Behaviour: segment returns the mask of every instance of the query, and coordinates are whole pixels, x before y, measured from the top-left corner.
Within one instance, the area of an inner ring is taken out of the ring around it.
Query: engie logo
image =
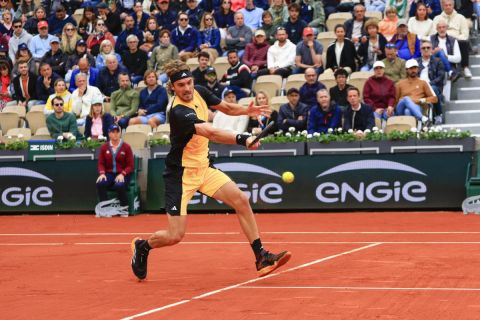
[[[17,186],[18,182],[17,179],[8,179],[13,183],[7,183],[10,185],[1,191],[0,189],[0,200],[2,204],[9,207],[38,205],[36,206],[48,206],[52,204],[53,192],[51,188],[47,186],[38,186],[32,187],[31,185]],[[0,177],[23,177],[37,179],[44,181],[53,182],[52,180],[44,175],[28,169],[11,167],[0,167]]]
[[[317,199],[324,203],[344,203],[351,200],[355,200],[361,203],[368,201],[376,203],[382,203],[390,201],[396,202],[405,201],[418,203],[426,200],[427,187],[424,182],[414,179],[407,179],[413,174],[421,176],[426,176],[426,174],[410,166],[398,162],[383,160],[360,160],[339,165],[321,173],[315,178],[323,178],[335,174],[336,181],[326,181],[317,186],[315,193]],[[403,175],[396,175],[387,180],[373,180],[367,175],[361,176],[363,181],[356,183],[351,181],[359,181],[358,174],[353,173],[366,170],[387,170],[394,171],[396,174],[403,173]],[[340,178],[337,176],[346,173]],[[343,176],[346,177],[344,182]]]
[[[237,186],[244,192],[246,193],[252,203],[265,202],[263,203],[274,204],[282,202],[283,188],[281,184],[273,182],[261,183],[257,181],[254,177],[249,184],[241,183],[237,182]],[[225,163],[215,164],[215,167],[226,173],[236,173],[241,172],[251,174],[252,177],[263,175],[269,176],[281,179],[280,175],[268,169],[261,166],[251,164],[230,162],[231,163]],[[189,203],[190,204],[204,204],[208,201],[208,197],[197,192]]]

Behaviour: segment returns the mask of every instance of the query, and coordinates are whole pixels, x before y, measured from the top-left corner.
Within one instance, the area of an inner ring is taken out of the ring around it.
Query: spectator
[[[161,30],[166,29],[170,31],[172,31],[176,26],[177,16],[177,12],[172,8],[170,8],[169,0],[159,0],[158,5],[159,3],[159,9],[155,16],[157,20],[159,27]]]
[[[50,114],[46,119],[47,128],[52,138],[57,140],[60,136],[67,140],[72,134],[76,139],[81,139],[81,135],[78,130],[76,120],[75,122],[75,117],[72,113],[64,111],[64,100],[60,97],[56,97],[52,99],[52,103],[54,111],[54,113]]]
[[[251,70],[252,77],[255,78],[258,72],[262,73],[267,74],[267,56],[268,50],[270,46],[266,41],[266,34],[262,29],[258,29],[255,33],[255,36],[252,43],[247,44],[243,58],[243,63],[247,65]]]
[[[402,79],[406,78],[405,60],[402,59],[397,56],[397,47],[392,43],[388,43],[385,47],[386,58],[382,60],[385,66],[385,75],[395,83]]]
[[[189,19],[187,14],[183,13],[179,13],[177,23],[178,21],[178,26],[172,31],[171,36],[171,40],[172,44],[176,46],[179,52],[179,58],[184,61],[188,60],[189,58],[193,57],[194,53],[198,48],[198,46],[200,39],[200,35],[197,29],[189,25]]]
[[[29,44],[29,48],[32,53],[33,57],[38,63],[41,59],[50,48],[50,40],[54,37],[48,33],[48,25],[47,21],[40,21],[38,24],[38,28],[39,34],[34,36],[31,40]]]
[[[139,49],[149,54],[151,53],[155,46],[158,46],[159,40],[159,34],[158,25],[156,19],[152,17],[150,17],[147,21],[147,28],[145,32],[144,33],[144,42],[143,44],[139,46]]]
[[[120,54],[123,54],[124,51],[128,50],[127,39],[127,37],[131,35],[135,35],[137,37],[140,44],[143,43],[143,32],[136,28],[134,20],[132,16],[126,16],[124,20],[125,29],[119,34],[116,40],[115,47],[115,51]]]
[[[90,114],[86,117],[84,137],[88,139],[88,138],[97,139],[101,136],[105,137],[108,141],[108,129],[113,123],[113,117],[109,113],[105,113],[103,103],[103,99],[100,97],[91,102]]]
[[[220,0],[208,0],[204,1],[201,1],[199,5],[204,11],[205,12],[215,12],[220,10],[220,8],[222,1]]]
[[[214,16],[215,20],[217,24],[218,28],[222,29],[225,34],[227,29],[235,25],[234,18],[234,11],[232,11],[231,6],[232,4],[230,0],[223,0],[221,3],[221,7],[217,10],[215,11]],[[204,3],[204,1],[201,2]]]
[[[459,46],[461,55],[461,66],[463,69],[463,74],[465,78],[471,78],[472,74],[469,68],[469,49],[470,47],[468,39],[469,39],[469,30],[467,21],[465,17],[458,13],[454,9],[454,4],[452,0],[443,0],[442,5],[443,11],[440,15],[435,17],[433,21],[435,27],[441,20],[448,21],[448,26],[447,33],[458,41]]]
[[[321,43],[314,39],[314,30],[310,27],[306,27],[303,31],[303,41],[300,41],[296,46],[295,67],[293,71],[293,74],[304,73],[307,68],[314,68],[317,75],[323,73],[322,60],[323,47]]]
[[[240,9],[245,8],[246,4],[246,0],[231,0],[232,6],[232,10],[235,12],[239,11]]]
[[[164,71],[163,66],[171,60],[178,59],[178,52],[177,47],[170,43],[170,32],[164,29],[160,31],[160,45],[154,48],[147,65],[148,69],[152,69],[156,71],[158,78],[163,83],[167,83],[168,77]]]
[[[110,113],[114,116],[115,122],[122,128],[127,128],[130,118],[137,113],[139,105],[139,95],[138,91],[134,90],[131,86],[130,80],[127,73],[122,72],[118,76],[119,89],[113,92],[111,96],[111,103],[110,107],[111,109]]]
[[[79,23],[78,28],[78,34],[83,40],[87,40],[87,39],[91,33],[92,34],[95,30],[96,23],[97,19],[94,8],[92,6],[88,6],[84,8],[84,10],[83,15]],[[71,42],[74,46],[76,42],[80,39],[76,39],[77,40]],[[63,29],[64,29],[65,32],[65,26]],[[77,32],[74,33],[77,34]],[[73,45],[72,48],[73,50]]]
[[[294,65],[295,61],[295,57],[296,47],[288,38],[286,30],[282,27],[278,27],[276,33],[276,37],[277,41],[268,49],[267,56],[267,63],[268,73],[267,70],[262,70],[261,72],[257,72],[257,77],[266,74],[272,74],[280,75],[284,78],[288,77],[292,73],[292,69]]]
[[[326,64],[325,68],[334,71],[339,68],[343,68],[349,73],[356,71],[356,61],[357,57],[354,43],[345,37],[345,27],[339,24],[335,28],[336,40],[328,47],[327,51],[326,60]]]
[[[272,17],[272,23],[274,27],[282,26],[286,23],[287,23],[289,16],[288,8],[284,0],[272,0],[270,8],[267,10],[271,13]]]
[[[152,70],[147,70],[144,76],[144,80],[147,86],[140,93],[139,99],[140,99],[137,116],[129,120],[129,125],[138,124],[148,124],[154,129],[159,125],[165,123],[166,119],[166,110],[168,102],[168,96],[166,90],[161,86],[157,84],[157,80],[156,73]]]
[[[252,38],[252,31],[249,27],[244,24],[244,17],[241,12],[237,12],[234,16],[235,25],[229,28],[228,28],[226,37],[225,39],[227,50],[233,50],[233,49],[237,50],[240,57],[243,57],[244,50],[247,44],[251,42]]]
[[[17,105],[16,101],[12,101],[12,97],[11,88],[12,82],[10,65],[5,62],[0,62],[0,109],[2,109],[6,106],[11,105]]]
[[[13,64],[14,63],[15,65],[16,59],[16,55],[19,45],[23,43],[27,45],[28,46],[32,38],[32,35],[31,35],[26,31],[22,28],[22,24],[21,20],[17,19],[13,21],[13,27],[14,31],[12,35],[12,36],[8,42],[9,52],[9,56]]]
[[[54,109],[52,105],[52,100],[57,96],[62,98],[64,102],[63,111],[66,112],[71,112],[72,110],[72,104],[71,95],[69,91],[67,89],[65,81],[60,78],[55,81],[54,86],[54,93],[48,97],[44,110],[45,115],[48,115],[54,112]]]
[[[347,99],[349,104],[344,114],[344,118],[343,129],[345,131],[352,129],[357,137],[363,138],[365,133],[364,131],[368,129],[371,130],[375,126],[375,122],[373,112],[371,107],[365,103],[361,103],[359,90],[355,87],[353,87],[348,89],[347,94]]]
[[[35,4],[33,0],[22,0],[15,13],[14,18],[14,19],[18,19],[23,23],[25,23],[28,19],[33,17],[34,15],[35,8]]]
[[[54,93],[54,82],[61,77],[58,74],[54,73],[49,63],[44,62],[40,64],[40,75],[37,80],[36,85],[36,93],[37,99],[42,101],[45,103],[50,95]]]
[[[300,18],[300,5],[294,2],[294,3],[289,4],[288,8],[289,16],[288,21],[284,25],[286,31],[288,35],[288,39],[294,44],[299,43],[302,39],[303,29],[308,26],[304,20]]]
[[[139,30],[145,30],[146,28],[146,24],[150,16],[147,13],[143,12],[142,1],[136,1],[134,6],[133,9],[134,12],[130,14],[134,20],[135,27]]]
[[[96,58],[95,66],[100,70],[104,67],[106,66],[106,58],[111,55],[115,56],[118,62],[119,63],[123,62],[120,54],[114,51],[114,47],[110,41],[108,40],[104,40],[101,44],[99,49],[99,53]]]
[[[397,33],[397,25],[398,19],[397,12],[396,8],[392,6],[393,7],[387,7],[384,19],[380,21],[378,25],[379,27],[379,33],[380,33],[385,36],[385,37],[389,42],[393,36]]]
[[[66,23],[64,27],[63,26],[63,30],[61,38],[61,50],[68,56],[75,54],[75,49],[76,46],[78,41],[82,39],[82,37],[78,34],[76,29],[74,25],[70,23]]]
[[[86,41],[86,44],[90,53],[95,56],[99,55],[101,43],[106,40],[110,41],[112,47],[114,47],[116,43],[114,37],[111,32],[106,29],[104,20],[98,18],[95,25],[95,29],[89,36]]]
[[[413,115],[419,122],[420,120],[426,126],[429,119],[423,115],[423,108],[426,107],[427,103],[437,103],[437,99],[427,82],[418,78],[418,62],[412,59],[407,61],[406,66],[407,78],[399,81],[396,87],[396,99],[397,103],[396,110],[396,115]]]
[[[245,23],[245,25],[249,27],[252,31],[253,33],[256,29],[260,28],[262,20],[263,9],[255,6],[254,0],[246,0],[246,7],[238,11],[242,13],[244,17]]]
[[[205,74],[209,65],[210,57],[208,53],[206,52],[200,52],[198,56],[198,61],[199,63],[197,68],[192,71],[193,80],[196,85],[206,86],[206,83]]]
[[[143,75],[147,68],[147,63],[148,57],[147,53],[143,51],[138,49],[139,42],[137,37],[133,34],[127,37],[128,51],[124,51],[122,56],[122,60],[124,65],[127,69],[129,73],[132,83],[136,85],[143,79]]]
[[[432,56],[432,43],[429,41],[423,41],[421,47],[422,52],[422,56],[419,58],[417,60],[419,66],[418,73],[420,79],[425,81],[428,83],[435,94],[439,100],[434,104],[433,115],[434,113],[434,121],[436,125],[442,124],[442,112],[441,99],[443,90],[443,86],[445,78],[445,69],[443,64],[441,60]]]
[[[120,17],[120,13],[116,9],[115,11],[111,10],[105,2],[100,2],[97,4],[98,14],[98,18],[104,21],[107,30],[116,35],[120,34],[122,30],[122,25]],[[114,1],[111,1],[111,6],[116,8]]]
[[[277,27],[272,23],[272,18],[273,20],[272,14],[268,11],[264,11],[262,15],[262,25],[260,29],[264,31],[266,35],[266,39],[269,44],[273,45],[276,40],[275,36]]]
[[[30,110],[31,106],[43,103],[43,102],[37,100],[36,92],[35,88],[36,84],[36,77],[33,73],[29,72],[28,63],[24,61],[17,62],[19,75],[15,77],[13,81],[13,85],[14,91],[13,98],[17,103],[20,107],[25,107],[27,111]]]
[[[248,66],[240,62],[238,54],[236,50],[231,50],[227,52],[228,56],[227,55],[230,66],[227,70],[227,72],[222,79],[222,83],[220,84],[227,86],[232,89],[236,92],[239,92],[238,88],[250,90],[252,84],[251,71]]]
[[[27,44],[23,43],[21,43],[18,47],[18,49],[15,57],[16,63],[15,61],[14,67],[12,71],[12,75],[15,77],[19,74],[18,67],[19,63],[24,62],[28,63],[28,71],[35,75],[37,71],[36,65],[35,61],[34,61],[31,53],[28,48]]]
[[[406,19],[408,17],[408,13],[407,9],[409,1],[407,0],[387,0],[387,7],[395,7],[398,17],[402,19]]]
[[[278,128],[286,132],[287,132],[290,127],[294,127],[298,131],[302,131],[306,129],[307,118],[309,109],[308,106],[300,102],[300,94],[298,89],[294,88],[290,88],[287,92],[288,103],[281,105],[279,110],[278,119]]]
[[[71,97],[72,103],[72,111],[76,116],[78,125],[81,126],[85,125],[86,118],[90,113],[92,102],[99,99],[103,99],[102,94],[98,88],[94,86],[89,86],[86,75],[82,73],[78,73],[75,77],[75,83],[77,87],[73,92]]]
[[[300,96],[300,102],[304,103],[308,108],[312,107],[317,102],[316,95],[317,92],[322,89],[325,89],[325,86],[321,82],[317,81],[318,76],[314,68],[307,68],[305,71],[305,78],[306,82],[301,86],[299,90]]]
[[[429,18],[433,20],[436,16],[440,15],[442,11],[441,5],[439,0],[415,0],[410,3],[410,7],[409,14],[412,18],[418,14],[418,8],[420,4],[424,5],[425,6],[427,10],[426,12]],[[418,30],[416,29],[411,29],[409,24],[409,28],[412,30]]]
[[[197,0],[188,0],[186,1],[187,5],[187,9],[185,12],[188,16],[190,25],[198,30],[200,26],[200,22],[202,17],[204,14],[204,12],[202,8],[198,6],[198,4]]]
[[[72,92],[77,88],[75,78],[78,73],[82,73],[86,75],[88,84],[91,86],[95,86],[97,82],[97,79],[99,75],[99,70],[96,68],[90,66],[89,61],[87,58],[81,58],[78,63],[78,68],[73,71],[71,77],[69,89]]]
[[[48,19],[49,33],[49,34],[56,35],[57,37],[61,36],[62,30],[66,23],[70,23],[75,26],[77,26],[77,23],[71,16],[67,15],[65,8],[61,5],[60,5],[56,8],[55,13],[56,14],[52,16]]]
[[[365,104],[371,106],[374,112],[375,118],[387,120],[386,119],[394,115],[395,97],[395,85],[392,80],[388,79],[384,74],[385,66],[382,61],[376,61],[373,66],[374,75],[368,78],[368,79],[365,83],[363,91],[363,97]]]
[[[385,0],[365,0],[365,7],[366,11],[372,12],[376,11],[379,12],[383,12],[385,11],[385,7],[386,5]]]
[[[368,19],[365,15],[366,9],[362,4],[359,3],[354,6],[353,18],[345,21],[344,25],[345,35],[344,37],[350,39],[357,47],[360,43],[360,41],[363,36],[367,36],[365,27],[364,26]],[[335,26],[335,33],[337,29]]]
[[[97,84],[98,89],[104,94],[107,102],[109,102],[111,94],[115,91],[119,89],[119,85],[118,78],[120,73],[126,73],[126,70],[120,66],[116,57],[112,55],[108,55],[106,58],[106,66],[100,70],[98,79]]]
[[[435,33],[435,30],[433,26],[433,22],[428,16],[428,11],[427,7],[423,2],[419,2],[416,7],[415,15],[409,18],[408,23],[408,30],[415,30],[416,34],[420,40],[428,40],[431,35]]]
[[[347,97],[347,93],[348,89],[352,87],[350,84],[347,84],[347,80],[348,74],[346,70],[342,69],[337,69],[334,74],[335,80],[337,84],[329,89],[329,94],[332,102],[339,106],[343,113],[345,111],[348,105]]]
[[[317,102],[315,104],[310,110],[308,121],[307,131],[309,134],[318,133],[328,133],[329,128],[333,130],[341,127],[342,119],[342,111],[334,101],[331,101],[331,97],[326,89],[322,89],[317,92],[316,95]]]
[[[13,9],[14,6],[11,0],[0,1],[0,15],[3,15],[3,13],[8,12],[12,15],[10,16],[13,17],[14,13],[15,13]],[[2,20],[1,22],[3,22]]]
[[[254,135],[258,135],[271,121],[275,124],[269,129],[268,134],[273,134],[278,130],[277,125],[278,121],[278,112],[272,109],[272,112],[263,116],[258,117],[249,119],[247,131],[252,133]],[[255,105],[262,106],[266,106],[266,105],[270,106],[269,99],[267,93],[263,91],[258,91],[255,100]]]
[[[210,13],[205,13],[202,18],[200,25],[200,50],[207,52],[210,56],[210,61],[212,64],[219,55],[222,55],[222,50],[220,46],[221,37],[220,30],[218,29],[212,14]]]
[[[57,37],[53,37],[50,41],[50,45],[51,49],[43,56],[40,62],[43,63],[48,63],[51,67],[53,71],[61,77],[65,76],[65,65],[68,57],[64,54],[60,48],[60,42]]]
[[[226,114],[217,109],[213,116],[212,126],[215,128],[219,128],[234,132],[240,134],[246,132],[249,120],[249,117],[246,115],[234,116]],[[235,92],[227,89],[222,99],[229,103],[237,103]]]
[[[24,24],[24,28],[27,32],[33,36],[38,34],[38,28],[37,26],[40,21],[46,21],[46,13],[44,8],[40,6],[36,8],[34,12],[34,16],[28,19],[26,23]]]
[[[303,0],[301,7],[301,15],[304,19],[308,26],[314,28],[315,34],[326,31],[326,20],[324,6],[323,1]]]
[[[457,40],[449,35],[447,33],[448,26],[445,20],[440,20],[437,24],[436,28],[437,30],[437,34],[431,36],[432,47],[434,48],[433,51],[434,56],[441,59],[443,63],[450,80],[454,82],[460,77],[456,69],[455,65],[461,62],[460,48]]]
[[[218,82],[217,80],[217,76],[215,68],[211,67],[208,67],[205,73],[206,84],[205,88],[207,89],[220,99],[222,99],[222,94],[224,91],[225,87]]]
[[[114,124],[108,128],[109,141],[102,145],[100,152],[98,163],[98,171],[99,175],[96,181],[97,194],[101,202],[108,200],[108,190],[116,191],[121,206],[116,210],[123,216],[128,216],[128,202],[127,191],[128,187],[134,167],[134,159],[131,147],[121,139],[121,130],[118,125]]]
[[[385,46],[387,42],[386,38],[381,34],[378,33],[378,24],[376,19],[369,19],[365,24],[365,28],[367,32],[367,36],[362,37],[360,45],[358,49],[358,55],[361,61],[361,66],[360,71],[369,71],[372,69],[374,62],[382,60],[385,58]]]
[[[406,20],[400,18],[397,23],[397,32],[390,41],[395,44],[398,50],[398,56],[403,59],[406,60],[418,58],[420,55],[420,41],[416,35],[416,34],[409,32]]]
[[[71,78],[71,75],[74,70],[78,69],[78,65],[79,61],[81,58],[85,58],[88,60],[89,64],[92,68],[96,66],[95,59],[91,54],[87,53],[86,44],[84,40],[80,40],[78,41],[77,41],[74,54],[68,57],[66,64],[66,68],[67,72],[65,78],[66,81],[72,83],[70,82]]]
[[[9,56],[8,55],[8,44],[6,45],[1,44],[0,47],[0,62],[4,62],[8,64],[11,70],[13,68],[13,64]]]
[[[13,16],[9,11],[5,11],[2,13],[3,23],[0,24],[0,33],[9,38],[13,35],[13,30],[14,32],[13,25]],[[1,0],[0,2],[1,4]]]
[[[327,20],[330,14],[336,12],[337,12],[337,6],[339,5],[339,1],[337,0],[324,0],[323,3],[325,14],[325,20]]]

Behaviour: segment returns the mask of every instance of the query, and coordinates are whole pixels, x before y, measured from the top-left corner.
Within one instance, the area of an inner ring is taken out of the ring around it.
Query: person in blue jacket
[[[196,51],[200,42],[200,35],[197,29],[193,27],[189,24],[189,16],[185,13],[179,13],[177,23],[178,21],[178,26],[172,31],[171,36],[171,43],[177,47],[179,52],[179,58],[185,61],[189,58],[192,57],[192,53]]]
[[[318,133],[328,133],[329,129],[334,129],[341,127],[342,117],[342,112],[338,105],[331,102],[329,91],[326,89],[322,89],[317,92],[317,104],[311,107],[308,119],[307,131],[309,134]]]

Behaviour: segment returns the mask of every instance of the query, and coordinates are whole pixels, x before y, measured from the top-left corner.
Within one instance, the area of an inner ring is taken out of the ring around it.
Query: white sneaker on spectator
[[[464,77],[467,78],[472,78],[472,74],[469,68],[467,67],[465,67],[463,71]]]
[[[424,125],[429,119],[428,117],[424,116],[422,116],[421,121]]]

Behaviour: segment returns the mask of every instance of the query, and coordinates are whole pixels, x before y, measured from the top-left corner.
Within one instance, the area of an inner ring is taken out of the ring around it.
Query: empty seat
[[[145,133],[148,137],[148,134],[152,132],[152,129],[150,125],[144,124],[133,124],[135,125],[130,125],[126,128],[126,132],[140,132]]]
[[[279,75],[265,75],[257,78],[257,80],[254,86],[254,90],[256,94],[260,91],[262,91],[266,92],[269,97],[271,98],[275,96],[280,95],[280,93],[282,85],[282,77]]]
[[[45,104],[41,104],[39,105],[35,105],[31,107],[29,111],[37,111],[44,112],[45,106]]]
[[[43,111],[30,111],[26,114],[26,118],[28,126],[31,130],[34,134],[37,130],[37,129],[42,127],[46,127],[46,117]]]
[[[285,96],[278,96],[276,97],[272,97],[270,101],[272,109],[277,111],[278,112],[280,108],[280,106],[289,102],[287,97]]]
[[[146,147],[146,143],[148,139],[147,135],[143,132],[126,132],[123,137],[123,140],[127,143],[133,148],[131,149],[142,149]]]
[[[190,58],[188,60],[187,58],[186,64],[190,67],[190,71],[191,69],[192,71],[197,68],[199,64],[198,59],[199,58]]]
[[[366,11],[365,13],[365,17],[368,18],[374,18],[380,21],[381,20],[383,19],[383,13],[379,11]]]
[[[28,128],[12,128],[7,131],[7,136],[15,137],[16,138],[21,138],[21,139],[26,141],[31,139],[31,130]]]
[[[348,84],[349,84],[359,89],[361,97],[363,94],[363,88],[367,79],[373,75],[373,73],[371,72],[360,71],[356,72],[353,72],[348,80]]]
[[[290,75],[287,79],[285,87],[285,91],[287,91],[291,88],[295,88],[300,89],[300,87],[306,82],[304,74],[292,74],[294,75]]]
[[[332,72],[325,72],[319,75],[318,81],[322,83],[328,89],[330,89],[332,87],[336,86],[336,83],[334,75]]]
[[[226,73],[230,65],[228,61],[227,57],[217,57],[213,65],[214,69],[215,68],[217,75],[217,79],[219,79],[220,80]]]
[[[82,19],[84,11],[84,8],[78,8],[80,9],[76,9],[73,15],[73,19],[76,21],[77,25],[79,24]]]
[[[0,112],[0,128],[4,133],[9,131],[9,129],[16,128],[19,126],[19,122],[20,118],[17,112]]]
[[[25,118],[26,113],[26,109],[25,107],[16,105],[17,106],[7,106],[1,111],[4,112],[16,112],[19,116],[21,118]]]
[[[412,128],[416,128],[417,127],[417,123],[415,117],[411,116],[395,116],[388,118],[385,129],[385,133],[389,133],[395,130],[401,132],[408,131]]]
[[[340,12],[336,13],[331,13],[326,21],[327,30],[330,31],[334,31],[335,26],[339,24],[344,25],[345,21],[352,18],[352,14],[349,12]]]
[[[324,32],[320,32],[317,37],[317,40],[322,44],[323,48],[323,52],[326,53],[327,49],[332,42],[336,40],[336,36],[334,32],[332,31],[328,31]]]

